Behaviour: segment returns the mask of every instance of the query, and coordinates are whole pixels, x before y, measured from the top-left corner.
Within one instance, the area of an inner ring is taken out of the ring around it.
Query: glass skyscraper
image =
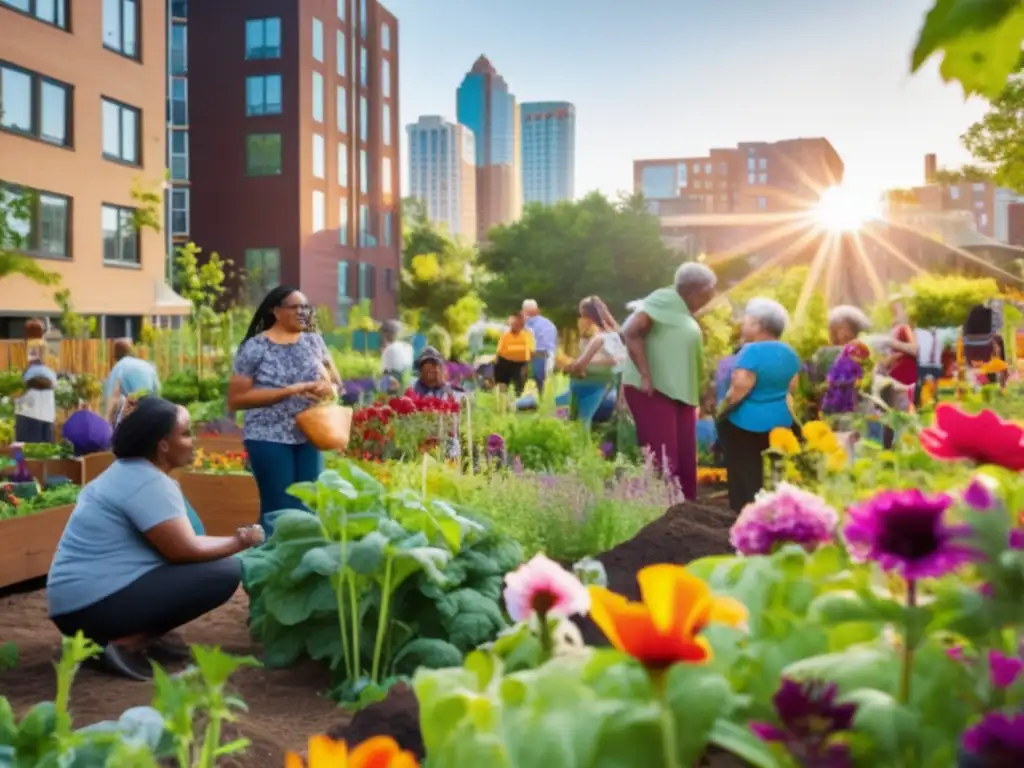
[[[574,198],[575,150],[575,107],[569,102],[534,102],[521,104],[522,141],[523,145],[522,156],[523,204],[536,203],[550,205]]]
[[[467,126],[448,122],[439,116],[421,116],[417,123],[407,126],[409,154],[409,195],[423,202],[427,216],[434,223],[444,225],[451,234],[468,243],[475,243],[477,235],[476,212],[476,145],[473,133]]]

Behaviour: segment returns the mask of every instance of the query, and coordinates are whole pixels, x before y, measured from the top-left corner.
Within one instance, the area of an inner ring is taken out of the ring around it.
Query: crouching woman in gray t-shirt
[[[239,529],[232,537],[197,536],[188,518],[185,499],[171,472],[193,462],[194,448],[188,411],[156,396],[147,396],[120,422],[113,436],[114,464],[83,489],[60,540],[47,580],[49,615],[64,636],[80,632],[104,647],[102,662],[111,671],[139,681],[152,679],[151,659],[166,661],[188,658],[188,647],[167,634],[227,602],[240,585],[241,567],[234,555],[262,542],[264,534],[258,525]]]

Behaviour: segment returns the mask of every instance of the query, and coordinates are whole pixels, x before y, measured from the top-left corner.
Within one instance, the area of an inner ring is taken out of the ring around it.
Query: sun
[[[816,221],[824,228],[834,232],[848,232],[857,230],[871,220],[879,217],[881,212],[880,201],[874,196],[858,193],[845,187],[833,186],[823,191],[813,212]]]

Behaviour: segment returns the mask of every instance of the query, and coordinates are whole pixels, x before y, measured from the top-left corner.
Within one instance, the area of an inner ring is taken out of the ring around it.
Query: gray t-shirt
[[[303,333],[294,344],[279,344],[271,341],[264,335],[254,336],[240,346],[234,362],[234,374],[252,379],[256,389],[277,389],[300,383],[317,381],[323,378],[323,367],[329,358],[329,353],[321,336],[314,333]],[[295,422],[295,417],[314,403],[302,396],[293,396],[267,407],[249,409],[244,412],[243,439],[289,444],[300,444],[308,441]]]
[[[145,538],[144,533],[162,523],[177,517],[187,517],[185,501],[178,483],[145,459],[116,460],[108,469],[84,487],[59,542],[47,579],[47,592],[50,616],[56,616],[73,612],[92,605],[124,588],[145,574],[168,563]]]

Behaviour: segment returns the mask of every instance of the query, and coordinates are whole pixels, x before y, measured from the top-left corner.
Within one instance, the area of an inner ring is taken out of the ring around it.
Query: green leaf
[[[753,734],[748,727],[736,724],[720,717],[713,725],[709,734],[709,742],[720,748],[741,759],[754,768],[778,768],[779,764],[769,746]]]
[[[320,621],[313,627],[304,627],[306,634],[305,646],[307,655],[314,660],[327,662],[332,669],[336,669],[342,659],[342,650],[339,624],[336,614],[327,619]]]
[[[348,543],[346,566],[355,573],[365,577],[372,577],[382,573],[386,552],[389,545],[388,539],[378,531],[372,531],[357,541]]]
[[[665,698],[675,723],[676,757],[681,765],[693,765],[705,751],[712,728],[716,721],[727,713],[732,705],[733,696],[728,681],[719,673],[705,666],[681,663],[669,668],[665,685]]]
[[[594,768],[620,768],[624,766],[657,766],[666,764],[664,753],[662,730],[659,708],[652,703],[636,704],[632,702],[617,702],[617,711],[604,717],[594,745],[595,756],[593,764]]]
[[[865,600],[863,596],[855,592],[849,591],[825,593],[816,598],[808,609],[808,619],[828,625],[834,625],[852,622],[885,622],[891,618],[882,613],[878,603]]]
[[[315,612],[335,610],[336,598],[330,581],[323,577],[313,576],[308,579],[287,587],[271,587],[266,590],[264,600],[266,611],[281,624],[287,626],[295,626],[307,621]]]
[[[848,701],[858,704],[854,722],[854,730],[868,735],[877,759],[884,761],[902,758],[901,763],[906,761],[909,749],[916,753],[920,747],[920,721],[916,715],[898,702],[893,696],[877,690],[863,688],[851,691],[842,697],[844,701]]]
[[[392,547],[390,551],[392,573],[391,582],[392,591],[396,589],[408,578],[418,571],[422,571],[428,579],[439,584],[444,584],[444,575],[443,570],[451,555],[445,550],[433,547],[421,547],[410,549],[404,549]]]
[[[332,576],[342,570],[342,547],[340,543],[329,543],[322,546],[307,550],[304,554],[298,567],[293,570],[291,577],[294,581],[299,581],[312,574],[317,574],[321,576]]]
[[[899,677],[900,661],[892,649],[868,646],[850,648],[844,651],[807,658],[790,665],[784,669],[782,675],[798,680],[819,680],[835,682],[842,693],[860,688],[872,688],[894,694]]]
[[[265,625],[265,630],[263,635],[264,657],[264,662],[268,667],[278,669],[286,668],[294,664],[300,657],[305,648],[306,640],[306,633],[303,627],[293,627],[282,625],[271,616],[268,616]]]
[[[395,654],[392,663],[395,674],[412,673],[419,667],[434,668],[456,667],[463,664],[463,655],[461,651],[450,643],[444,640],[432,638],[418,638],[406,644]]]
[[[459,589],[445,595],[436,602],[436,608],[441,618],[441,622],[451,643],[461,650],[468,651],[491,639],[506,626],[505,620],[497,603],[470,589]]]
[[[218,647],[196,645],[191,647],[194,659],[206,686],[212,689],[221,689],[233,673],[243,667],[257,667],[261,666],[260,662],[252,656],[237,656],[226,653]]]
[[[54,702],[41,702],[32,707],[19,724],[17,737],[19,744],[24,745],[34,744],[52,735],[56,724],[56,708]]]
[[[285,541],[310,538],[323,539],[323,528],[317,517],[301,510],[289,510],[282,512],[274,521],[274,531],[268,543],[273,544],[279,544]]]

